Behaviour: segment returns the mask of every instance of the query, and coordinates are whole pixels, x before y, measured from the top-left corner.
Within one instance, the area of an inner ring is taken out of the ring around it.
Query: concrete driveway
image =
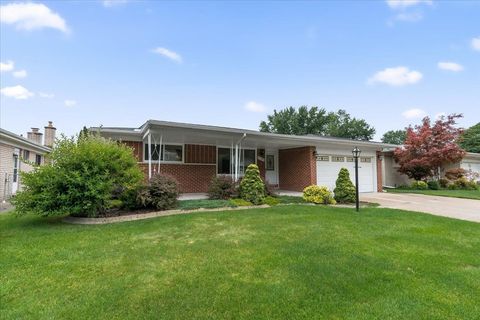
[[[476,222],[480,222],[480,200],[464,199],[448,197],[421,195],[422,194],[388,193],[366,193],[364,194],[360,194],[360,200],[365,201],[379,203],[382,207],[400,209],[427,213],[435,215]]]

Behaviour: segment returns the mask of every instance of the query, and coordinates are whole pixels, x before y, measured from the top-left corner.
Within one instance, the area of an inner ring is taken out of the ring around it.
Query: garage
[[[326,186],[333,191],[338,174],[341,168],[348,168],[352,182],[355,183],[355,171],[354,160],[351,155],[333,154],[329,154],[317,149],[316,161],[317,181],[317,185]],[[375,192],[376,188],[375,181],[376,181],[375,158],[375,154],[363,154],[359,159],[359,192]]]

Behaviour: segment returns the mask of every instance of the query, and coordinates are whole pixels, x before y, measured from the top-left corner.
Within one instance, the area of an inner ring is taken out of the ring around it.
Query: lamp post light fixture
[[[358,213],[359,209],[359,191],[358,164],[358,159],[361,153],[361,151],[356,145],[352,151],[352,154],[354,158],[355,162],[355,178],[356,198],[356,210]]]

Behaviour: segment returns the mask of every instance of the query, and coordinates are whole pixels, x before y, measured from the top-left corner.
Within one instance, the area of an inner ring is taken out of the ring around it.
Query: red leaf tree
[[[403,147],[397,148],[394,153],[395,160],[399,163],[400,167],[398,171],[416,180],[425,180],[430,177],[439,176],[439,168],[443,165],[456,162],[462,159],[466,152],[457,144],[457,140],[463,130],[455,127],[456,119],[463,117],[461,114],[453,114],[446,117],[442,116],[432,125],[429,117],[425,117],[422,121],[422,125],[418,125],[413,128],[411,126],[407,128],[406,140]]]

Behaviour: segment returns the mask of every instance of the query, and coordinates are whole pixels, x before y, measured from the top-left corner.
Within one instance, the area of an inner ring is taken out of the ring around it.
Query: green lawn
[[[402,211],[374,208],[363,209],[359,215],[349,208],[291,205],[239,211],[207,212],[107,225],[84,226],[64,224],[58,219],[29,216],[17,218],[11,214],[0,214],[0,314],[2,319],[229,319],[315,318],[346,319],[479,319],[480,308],[480,224]]]
[[[422,190],[400,189],[387,189],[386,188],[387,192],[402,193],[413,193],[429,195],[441,196],[450,197],[463,198],[472,199],[476,199],[480,200],[480,190],[450,190],[446,189],[438,190]]]

